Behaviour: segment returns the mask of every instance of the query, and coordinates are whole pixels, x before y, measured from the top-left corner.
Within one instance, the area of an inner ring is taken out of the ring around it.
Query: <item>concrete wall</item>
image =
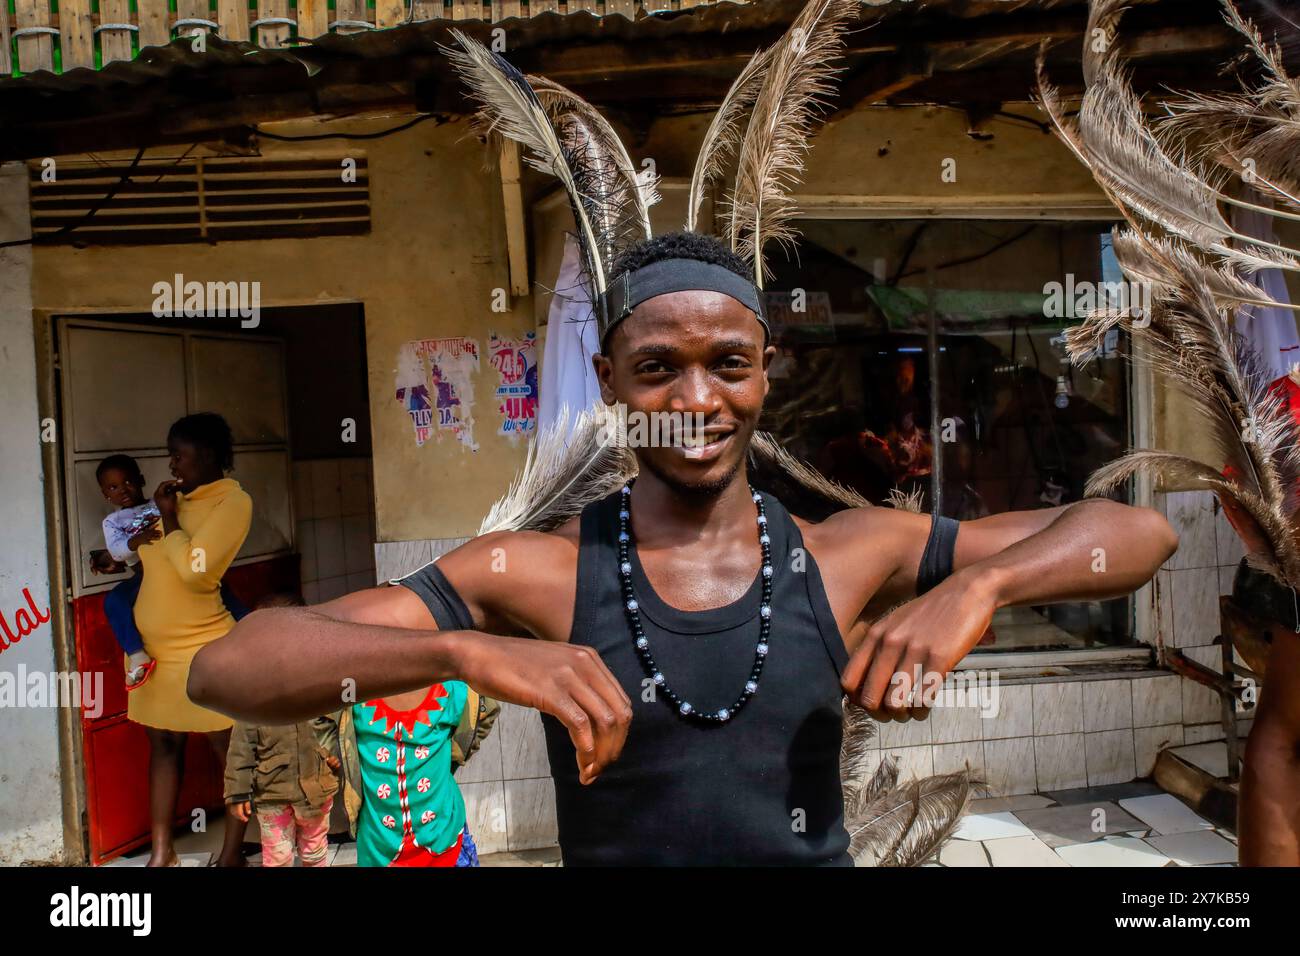
[[[515,337],[533,328],[531,298],[509,299],[507,313],[491,311],[493,289],[509,290],[501,185],[495,168],[484,169],[485,150],[458,122],[440,127],[427,123],[393,136],[356,145],[367,156],[373,229],[369,236],[131,247],[44,247],[37,250],[32,285],[35,308],[56,312],[87,310],[150,311],[153,284],[181,272],[187,279],[260,282],[262,307],[358,300],[364,304],[378,540],[387,541],[456,536],[471,533],[522,461],[524,444],[496,434],[497,418],[492,397],[497,378],[485,355],[489,332]],[[398,351],[409,340],[461,335],[476,337],[483,352],[474,390],[476,452],[447,437],[416,447],[409,416],[394,398]],[[275,159],[296,154],[349,155],[348,143],[289,144],[265,141],[262,153]],[[331,130],[380,130],[397,124],[401,118],[385,118],[331,125]],[[317,123],[276,126],[288,135],[320,131]],[[317,386],[328,390],[330,369],[322,366]]]
[[[49,619],[51,600],[48,572],[43,470],[41,456],[31,292],[32,252],[30,245],[0,249],[0,408],[0,452],[3,456],[5,534],[0,556],[0,612],[9,630],[0,643],[0,681],[11,682],[18,695],[13,704],[26,703],[21,674],[51,674],[55,668],[53,632]],[[9,700],[0,705],[0,865],[61,860],[63,849],[57,711],[55,707],[8,706]],[[30,234],[27,172],[21,164],[0,165],[0,242],[24,238]],[[37,628],[13,644],[7,633],[18,636],[23,617],[30,619]],[[31,614],[28,594],[44,624]]]

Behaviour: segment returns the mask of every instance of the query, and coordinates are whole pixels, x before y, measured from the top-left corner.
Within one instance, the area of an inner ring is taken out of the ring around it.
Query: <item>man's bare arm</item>
[[[631,717],[631,702],[595,652],[589,647],[464,631],[441,632],[421,600],[405,587],[387,587],[358,592],[313,608],[266,608],[246,616],[227,635],[200,650],[191,665],[188,692],[195,702],[238,718],[272,724],[291,723],[336,710],[342,705],[419,689],[442,680],[461,679],[490,697],[551,713],[566,725],[575,744],[581,780],[590,783],[621,751]]]
[[[845,690],[865,708],[888,718],[905,714],[918,664],[922,674],[947,674],[970,650],[984,632],[997,608],[1018,604],[1100,600],[1127,594],[1146,583],[1177,547],[1177,537],[1163,516],[1149,509],[1135,508],[1104,499],[1093,499],[1049,511],[1011,513],[962,524],[956,540],[953,575],[925,595],[900,606],[871,625],[842,676]],[[891,579],[894,589],[909,580],[914,594],[916,571],[930,522],[914,526],[909,540],[898,550],[907,557]],[[886,701],[885,694],[892,686],[897,692]]]

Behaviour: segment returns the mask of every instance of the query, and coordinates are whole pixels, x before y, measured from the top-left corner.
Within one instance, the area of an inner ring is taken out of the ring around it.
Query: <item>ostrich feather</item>
[[[1117,204],[1172,233],[1219,256],[1240,271],[1249,272],[1271,267],[1300,272],[1294,249],[1235,232],[1217,206],[1221,200],[1277,217],[1278,210],[1226,196],[1189,164],[1170,152],[1152,130],[1123,69],[1116,29],[1121,16],[1134,0],[1095,0],[1090,8],[1089,37],[1084,46],[1084,71],[1088,84],[1080,107],[1077,127],[1065,118],[1059,96],[1045,77],[1045,44],[1040,48],[1038,63],[1040,101],[1064,141],[1091,170],[1099,184]]]
[[[896,487],[889,490],[887,497],[888,503],[897,510],[905,511],[918,514],[923,513],[923,502],[924,490],[918,487],[907,493]]]
[[[843,48],[843,34],[849,20],[856,16],[859,4],[856,0],[810,0],[776,45],[754,103],[739,151],[735,186],[732,192],[729,237],[732,248],[753,264],[755,284],[761,288],[767,275],[762,249],[769,240],[791,244],[796,234],[790,223],[796,208],[789,192],[800,182],[810,138],[816,126],[816,109],[832,89],[830,79],[836,71],[830,64]]]
[[[1243,37],[1264,71],[1264,83],[1241,93],[1188,94],[1168,104],[1169,115],[1157,121],[1157,132],[1201,160],[1220,163],[1237,176],[1243,172],[1247,159],[1254,163],[1253,184],[1258,183],[1293,208],[1300,209],[1300,85],[1286,73],[1280,49],[1265,42],[1254,24],[1244,19],[1231,0],[1224,0],[1225,18]]]
[[[985,785],[969,771],[934,776],[899,785],[897,761],[886,755],[874,771],[869,770],[870,757],[876,752],[868,746],[876,728],[865,710],[844,701],[844,734],[841,749],[841,779],[845,808],[845,824],[850,836],[850,854],[858,866],[917,866],[933,856],[951,836],[969,806],[970,798]]]
[[[605,292],[608,265],[600,255],[605,244],[596,230],[604,221],[600,192],[592,192],[592,181],[604,181],[605,171],[588,167],[590,157],[584,152],[577,154],[562,144],[536,93],[522,73],[497,54],[457,29],[451,29],[451,34],[462,49],[443,48],[470,90],[471,95],[481,104],[480,119],[491,130],[524,146],[526,161],[536,170],[556,176],[569,196],[577,228],[577,237],[596,293]]]
[[[724,176],[731,157],[740,145],[741,121],[754,102],[770,64],[776,45],[756,52],[746,64],[729,89],[707,130],[696,159],[689,192],[685,230],[696,231],[699,212],[707,188]]]
[[[586,505],[609,495],[637,473],[636,459],[627,448],[609,440],[604,417],[597,408],[576,414],[571,424],[569,411],[566,406],[552,425],[540,431],[530,443],[524,465],[505,495],[495,503],[481,524],[478,534],[507,530],[550,531],[581,512]]]
[[[1126,77],[1119,51],[1118,23],[1133,0],[1092,0],[1084,57],[1087,85],[1077,126],[1066,120],[1059,95],[1046,80],[1039,52],[1040,100],[1064,143],[1090,168],[1101,187],[1116,204],[1130,227],[1115,234],[1114,250],[1125,275],[1150,287],[1150,309],[1140,316],[1133,310],[1096,311],[1067,333],[1067,351],[1079,362],[1111,327],[1125,327],[1143,347],[1139,353],[1164,381],[1186,396],[1213,442],[1218,460],[1214,465],[1155,450],[1137,450],[1097,471],[1088,482],[1087,494],[1107,494],[1138,472],[1153,474],[1170,484],[1202,487],[1239,506],[1258,526],[1267,542],[1248,558],[1288,584],[1300,584],[1300,551],[1297,547],[1297,486],[1300,482],[1300,438],[1284,401],[1270,387],[1271,374],[1229,320],[1236,306],[1271,301],[1244,276],[1261,267],[1295,267],[1294,250],[1239,235],[1230,228],[1218,202],[1229,202],[1192,148],[1173,134],[1162,140],[1152,130]],[[1209,112],[1201,111],[1198,126],[1184,125],[1223,149],[1233,147],[1234,137],[1207,127]],[[1093,46],[1093,30],[1100,30],[1105,42]],[[1179,108],[1165,104],[1172,116]],[[1171,103],[1186,102],[1174,94]]]
[[[562,85],[543,77],[527,75],[528,80],[565,146],[572,154],[590,156],[583,167],[591,170],[591,183],[578,185],[590,193],[589,202],[599,220],[597,235],[604,239],[603,260],[611,266],[628,245],[652,235],[649,207],[660,200],[657,175],[638,173],[622,141],[607,120],[587,101]]]
[[[853,490],[827,478],[814,468],[791,454],[768,432],[756,431],[752,437],[750,445],[751,460],[761,471],[768,470],[778,472],[831,505],[839,509],[871,507],[871,502]]]
[[[918,866],[935,855],[957,828],[973,797],[985,785],[968,770],[932,776],[889,788],[869,802],[846,823],[850,836],[850,853],[858,866],[903,867]]]

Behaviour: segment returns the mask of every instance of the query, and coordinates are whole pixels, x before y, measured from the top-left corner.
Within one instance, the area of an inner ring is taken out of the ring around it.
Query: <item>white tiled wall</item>
[[[1126,782],[1151,773],[1157,751],[1167,743],[1183,742],[1181,677],[1148,671],[1135,677],[1071,680],[1043,680],[999,684],[997,713],[986,717],[974,708],[936,707],[927,721],[881,725],[875,746],[880,754],[898,759],[901,777],[950,772],[968,765],[987,780],[995,796]]]
[[[302,558],[303,597],[309,605],[375,585],[374,542],[374,506],[371,477],[371,460],[362,458],[298,461],[293,463],[294,505],[298,545]]]
[[[1221,649],[1212,643],[1220,629],[1219,596],[1231,592],[1233,577],[1245,550],[1210,492],[1174,492],[1156,495],[1156,507],[1162,508],[1180,538],[1179,549],[1159,572],[1158,591],[1159,642],[1166,648],[1177,648],[1193,660],[1219,671],[1221,667]],[[1189,743],[1223,739],[1219,699],[1213,691],[1191,680],[1181,679],[1179,687],[1182,711],[1182,742]],[[1239,729],[1244,734],[1249,724],[1243,722]]]

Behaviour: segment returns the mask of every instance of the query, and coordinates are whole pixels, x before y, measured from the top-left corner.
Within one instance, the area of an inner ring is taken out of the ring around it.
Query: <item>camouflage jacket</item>
[[[259,726],[238,721],[232,730],[225,777],[224,794],[228,802],[251,800],[260,805],[289,804],[318,809],[339,790],[339,777],[325,762],[333,752],[338,733],[338,715],[334,714],[286,726]]]

